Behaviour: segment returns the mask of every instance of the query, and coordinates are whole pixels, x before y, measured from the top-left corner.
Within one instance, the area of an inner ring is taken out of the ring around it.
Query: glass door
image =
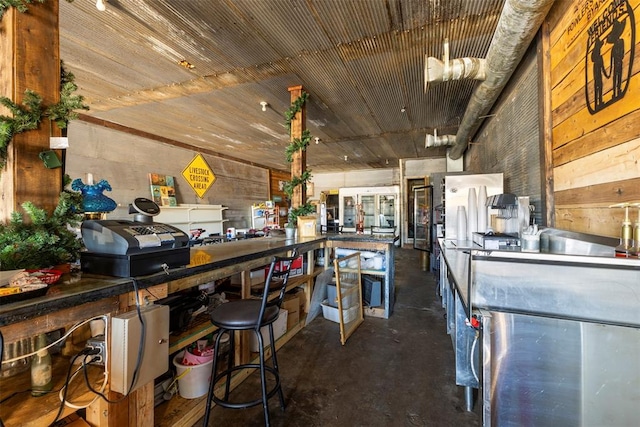
[[[433,190],[433,186],[422,186],[414,188],[414,205],[413,209],[414,219],[413,229],[414,239],[414,249],[430,252],[432,245],[432,216]]]
[[[345,196],[343,202],[342,225],[346,228],[355,228],[356,224],[356,202],[353,196]]]
[[[375,217],[376,213],[375,200],[376,196],[372,194],[373,195],[363,195],[359,196],[360,198],[361,208],[364,214],[364,230],[370,230],[370,227],[376,225],[376,219]]]
[[[426,182],[425,178],[420,178],[418,179],[407,179],[407,203],[406,208],[408,223],[407,237],[411,240],[414,236],[414,188],[425,186],[427,182]]]
[[[375,225],[382,227],[394,228],[396,224],[395,211],[395,204],[396,200],[395,195],[391,194],[383,194],[378,197],[378,219],[379,223]]]

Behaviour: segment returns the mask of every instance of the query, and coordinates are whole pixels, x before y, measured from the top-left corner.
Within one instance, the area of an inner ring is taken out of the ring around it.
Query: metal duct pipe
[[[435,135],[427,134],[425,141],[425,148],[444,146],[454,146],[456,139],[456,135],[441,135],[433,134]]]
[[[505,4],[486,58],[486,73],[487,77],[475,90],[465,112],[456,136],[456,143],[450,151],[450,158],[455,160],[461,157],[467,148],[469,139],[476,133],[482,123],[480,117],[487,115],[525,53],[552,5],[554,0],[506,0]]]
[[[425,79],[424,88],[426,93],[430,84],[443,82],[444,81],[464,79],[469,78],[481,80],[485,80],[485,59],[477,58],[461,58],[449,60],[449,43],[445,38],[444,45],[444,55],[443,60],[433,57],[425,57],[425,69],[424,73]]]

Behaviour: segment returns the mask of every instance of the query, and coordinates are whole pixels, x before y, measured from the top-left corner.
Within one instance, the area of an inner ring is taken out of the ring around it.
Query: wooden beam
[[[20,13],[14,8],[8,8],[0,22],[1,45],[0,64],[0,94],[17,103],[22,103],[25,90],[30,89],[42,97],[43,108],[58,103],[60,91],[59,16],[59,0],[52,0],[42,3],[30,3],[28,13]],[[10,143],[7,166],[1,170],[0,183],[2,194],[0,205],[0,220],[6,220],[24,201],[30,201],[51,213],[57,204],[62,187],[62,168],[47,169],[37,155],[41,152],[49,149],[49,136],[60,136],[60,131],[55,125],[51,126],[49,120],[44,120],[37,129],[15,135]],[[62,156],[59,150],[56,155]]]
[[[552,89],[551,86],[550,30],[548,22],[544,21],[541,28],[538,45],[538,64],[540,71],[540,89],[541,97],[539,109],[541,135],[540,148],[541,197],[543,224],[549,227],[554,227],[556,222],[555,213],[556,215],[554,196],[553,141],[553,130],[551,96]]]
[[[303,105],[300,110],[291,121],[290,142],[297,138],[301,138],[303,133],[306,128],[306,105]],[[298,150],[293,156],[293,160],[291,166],[291,177],[300,177],[306,168],[306,150]],[[295,208],[303,205],[306,201],[306,188],[303,184],[294,189],[291,202],[291,206]],[[303,86],[294,86],[288,88],[292,104],[303,92]]]

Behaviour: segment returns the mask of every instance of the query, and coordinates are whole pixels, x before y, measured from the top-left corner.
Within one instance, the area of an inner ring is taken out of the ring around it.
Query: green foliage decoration
[[[58,103],[51,106],[46,110],[46,114],[51,121],[55,122],[60,129],[66,129],[70,120],[74,120],[78,118],[78,113],[74,110],[89,110],[89,106],[84,103],[84,97],[81,95],[74,95],[78,88],[75,82],[75,77],[71,72],[67,72],[62,66],[61,71],[61,81],[60,100]]]
[[[294,208],[291,208],[288,215],[289,221],[287,224],[293,228],[297,223],[297,218],[300,216],[304,216],[312,214],[316,212],[316,207],[310,203],[306,203],[302,205]]]
[[[12,116],[0,115],[0,169],[5,166],[8,153],[8,147],[14,135],[30,130],[37,129],[44,116],[56,123],[60,129],[66,129],[69,121],[78,117],[75,110],[80,109],[89,110],[88,106],[83,103],[84,97],[80,95],[73,95],[78,88],[74,81],[74,74],[66,72],[62,67],[61,72],[61,81],[60,102],[50,106],[43,112],[41,96],[29,89],[25,91],[24,99],[22,105],[17,104],[7,97],[0,97],[0,104],[5,106],[12,114]]]
[[[291,129],[291,123],[296,114],[301,110],[308,97],[309,96],[307,92],[302,91],[300,96],[293,101],[289,109],[284,113],[285,119],[285,125],[290,132]]]
[[[27,4],[33,3],[33,0],[0,0],[0,19],[4,14],[5,10],[11,7],[16,8],[19,12],[23,13],[28,10]],[[36,0],[40,3],[44,3],[44,0]]]
[[[286,196],[290,199],[292,198],[293,192],[296,187],[300,185],[305,184],[310,181],[312,176],[310,170],[305,170],[300,177],[293,176],[291,181],[284,182],[283,190]]]
[[[293,163],[293,154],[300,150],[306,150],[310,142],[311,138],[311,134],[309,130],[305,129],[302,134],[302,138],[294,138],[292,142],[288,145],[285,151],[286,158],[288,163]]]
[[[28,201],[21,204],[25,214],[13,211],[8,223],[0,224],[0,269],[4,270],[45,268],[65,263],[77,261],[82,247],[82,241],[71,228],[79,226],[82,216],[76,212],[81,212],[82,194],[70,191],[65,188],[61,193],[56,207],[51,215],[41,208]],[[69,177],[65,175],[65,187],[70,183]]]
[[[294,138],[288,146],[285,151],[286,158],[288,163],[292,163],[294,154],[300,150],[306,150],[311,140],[311,135],[310,131],[305,129],[300,138]],[[284,183],[283,191],[290,201],[293,195],[294,189],[300,185],[305,185],[312,179],[311,170],[304,170],[300,176],[294,176],[291,180]],[[305,216],[316,212],[316,207],[309,203],[293,208],[289,209],[287,227],[296,227],[298,216]],[[291,122],[297,113],[301,110],[309,95],[303,91],[300,96],[293,101],[290,107],[285,113],[285,124],[290,133],[291,131]]]
[[[0,115],[0,169],[5,166],[8,153],[8,147],[11,140],[14,135],[28,130],[32,130],[37,128],[41,120],[42,114],[42,109],[41,105],[42,99],[39,95],[30,90],[26,90],[24,97],[23,104],[19,105],[6,97],[0,97],[0,104],[6,107],[12,113],[12,117]]]

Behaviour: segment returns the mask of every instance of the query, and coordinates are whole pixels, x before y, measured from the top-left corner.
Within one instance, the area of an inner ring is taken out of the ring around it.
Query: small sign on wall
[[[202,199],[204,195],[214,183],[216,179],[215,175],[206,161],[201,154],[197,154],[187,167],[183,170],[182,175],[194,191],[198,197]]]

